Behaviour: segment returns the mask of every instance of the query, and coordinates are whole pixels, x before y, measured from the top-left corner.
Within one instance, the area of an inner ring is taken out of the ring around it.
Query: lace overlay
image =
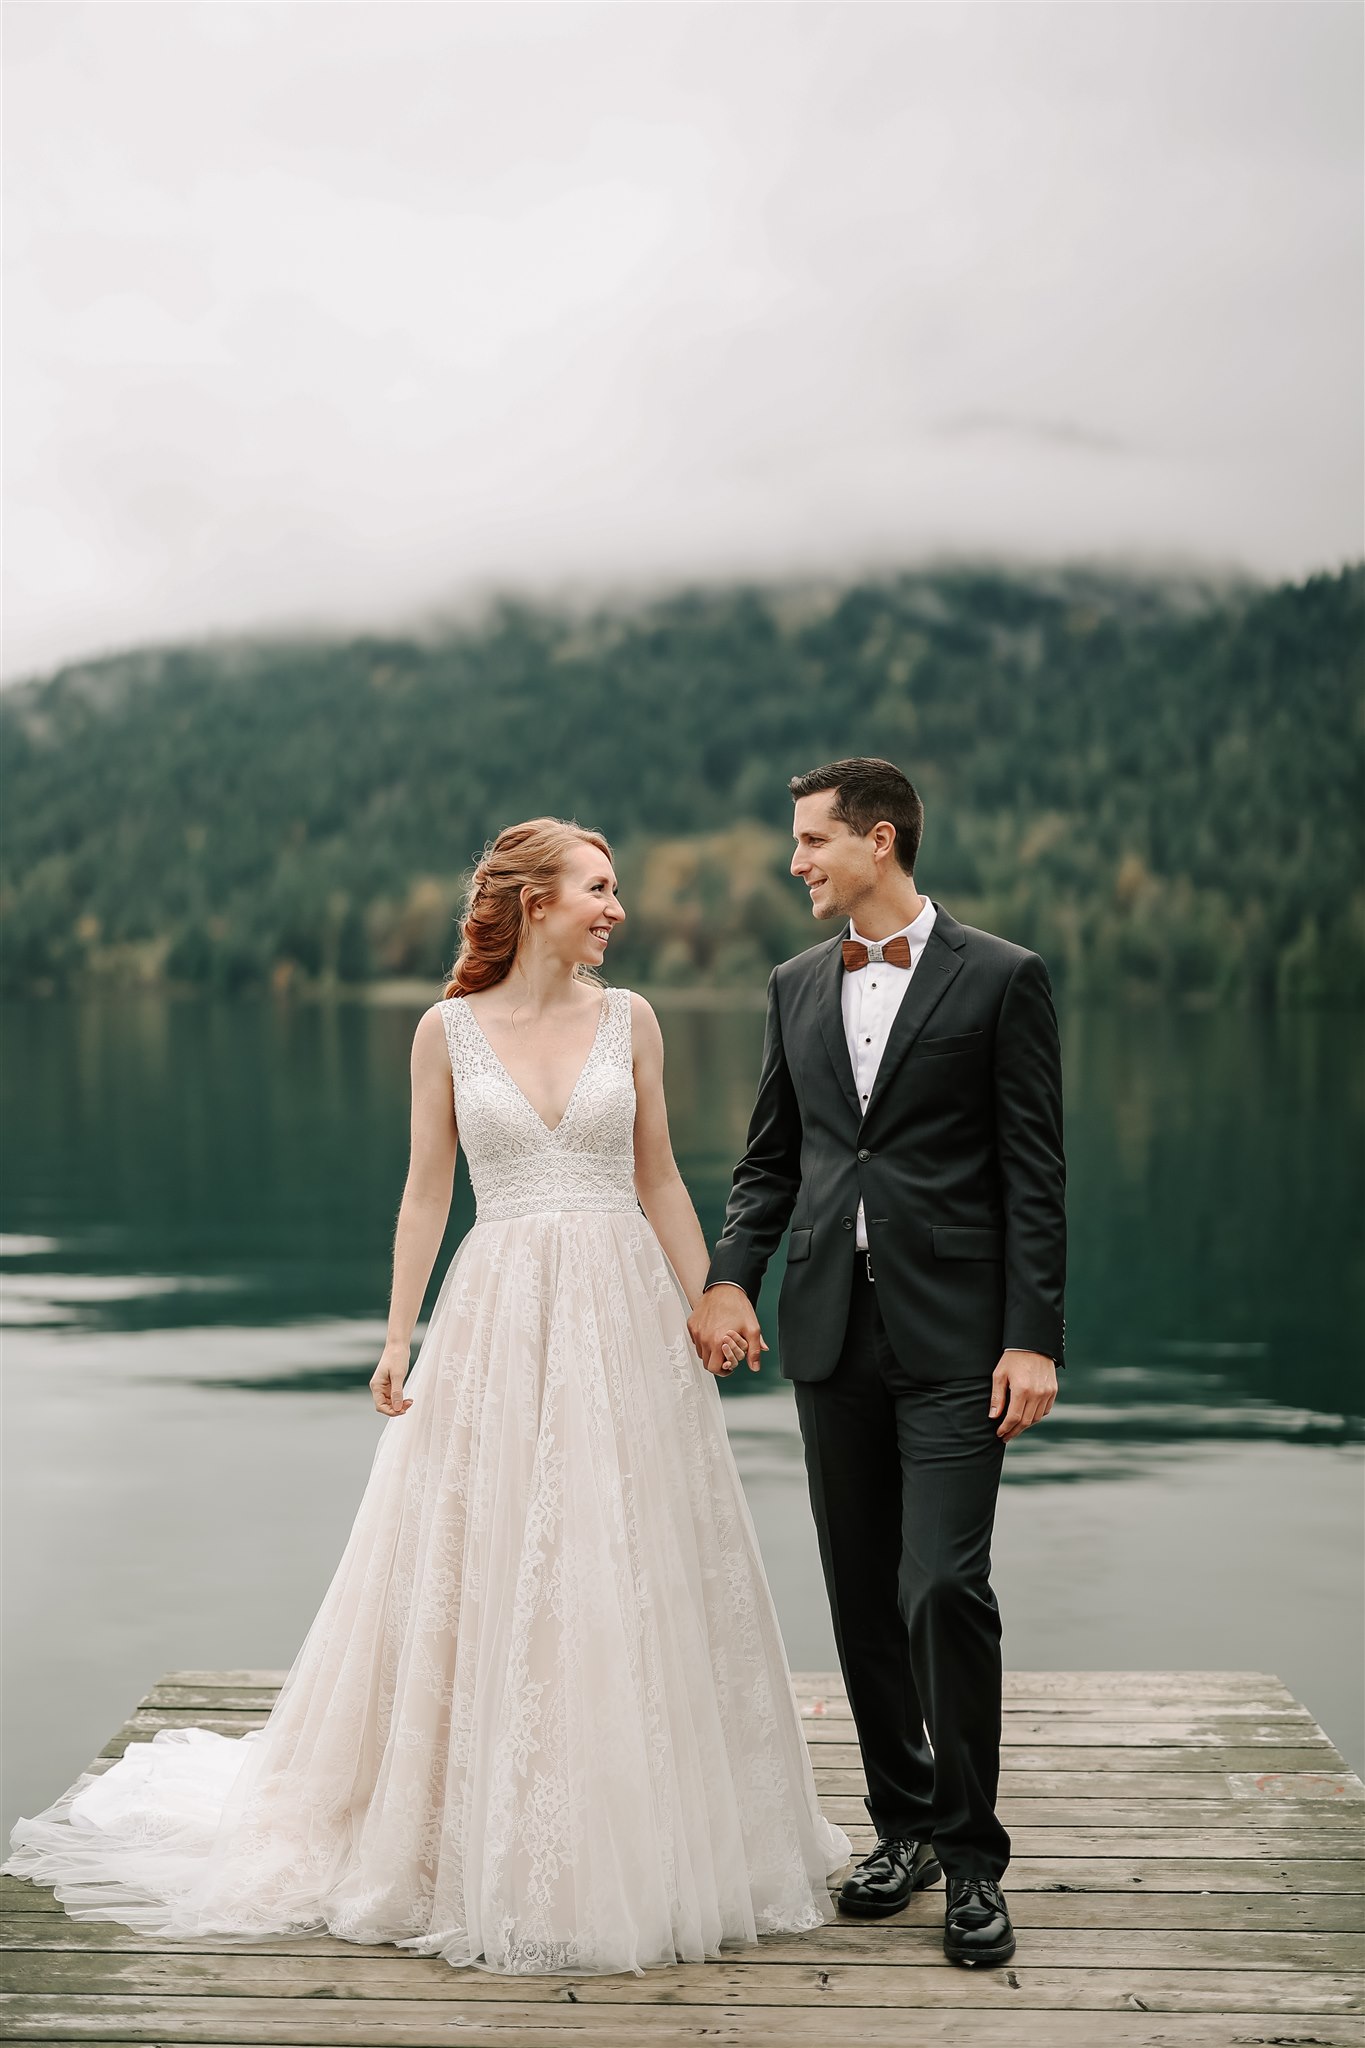
[[[448,1267],[408,1386],[413,1408],[385,1422],[346,1550],[265,1728],[237,1740],[195,1728],[164,1731],[15,1829],[6,1872],[53,1885],[69,1912],[173,1939],[330,1932],[508,1972],[617,1971],[718,1954],[722,1943],[811,1928],[829,1916],[826,1876],[847,1858],[847,1839],[822,1819],[767,1582],[726,1436],[719,1391],[691,1353],[683,1293],[634,1195],[630,996],[613,990],[562,1121],[552,1132],[505,1071],[462,1000],[442,1004],[458,1123],[476,1194],[478,1219]]]
[[[605,993],[595,1039],[559,1123],[551,1130],[507,1072],[463,998],[450,999],[440,1004],[452,1065],[457,1122],[470,1169],[479,1221],[500,1221],[567,1209],[612,1213],[635,1212],[633,1137],[635,1112],[629,991],[616,990]]]

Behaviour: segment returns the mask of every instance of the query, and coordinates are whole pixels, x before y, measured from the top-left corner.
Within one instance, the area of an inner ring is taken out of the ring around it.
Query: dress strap
[[[457,1082],[459,1067],[459,1029],[456,1019],[456,1012],[461,1008],[462,998],[445,998],[438,1005],[441,1012],[452,1076],[452,1085]]]
[[[606,991],[604,998],[607,1008],[606,1018],[602,1028],[603,1052],[606,1063],[630,1072],[633,1064],[633,1045],[631,991],[623,988],[611,988]]]

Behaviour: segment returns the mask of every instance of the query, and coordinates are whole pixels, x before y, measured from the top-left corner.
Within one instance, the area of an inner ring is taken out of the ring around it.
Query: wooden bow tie
[[[881,958],[887,963],[908,969],[911,964],[911,954],[908,939],[903,935],[897,935],[886,942],[879,948]],[[858,941],[846,939],[842,943],[843,964],[846,971],[857,971],[867,966],[871,957],[868,946]]]

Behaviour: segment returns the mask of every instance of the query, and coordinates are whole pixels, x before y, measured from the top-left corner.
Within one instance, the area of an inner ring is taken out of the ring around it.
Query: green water
[[[8,1688],[5,1819],[55,1795],[165,1667],[288,1664],[336,1563],[373,1451],[377,1423],[364,1388],[382,1337],[392,1231],[406,1163],[408,1057],[414,1009],[177,1001],[159,995],[3,1006],[5,1351]],[[1053,1417],[1009,1450],[995,1551],[1008,1663],[1015,1668],[1245,1667],[1279,1672],[1358,1767],[1365,1763],[1361,1677],[1362,1209],[1362,1073],[1353,1018],[1083,1011],[1063,1016],[1071,1228],[1068,1369]],[[725,1388],[732,1433],[795,1667],[827,1667],[833,1659],[788,1392],[771,1363]],[[761,1040],[761,1011],[662,1010],[674,1145],[709,1238],[715,1236],[750,1105]],[[433,1286],[473,1213],[464,1170]]]

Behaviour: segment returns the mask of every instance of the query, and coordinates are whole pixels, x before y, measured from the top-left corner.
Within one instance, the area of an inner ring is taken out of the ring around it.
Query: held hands
[[[1004,1351],[993,1375],[990,1418],[1005,1413],[996,1435],[1007,1443],[1048,1414],[1056,1399],[1058,1387],[1055,1363],[1044,1355],[1017,1349]]]
[[[409,1366],[409,1347],[407,1343],[390,1340],[386,1344],[380,1361],[369,1383],[377,1411],[386,1416],[397,1416],[403,1414],[413,1405],[411,1399],[403,1397],[403,1386]]]
[[[753,1372],[760,1369],[762,1353],[768,1350],[752,1305],[742,1289],[732,1283],[721,1283],[707,1290],[688,1320],[688,1329],[703,1367],[717,1377],[726,1377],[745,1360]]]

